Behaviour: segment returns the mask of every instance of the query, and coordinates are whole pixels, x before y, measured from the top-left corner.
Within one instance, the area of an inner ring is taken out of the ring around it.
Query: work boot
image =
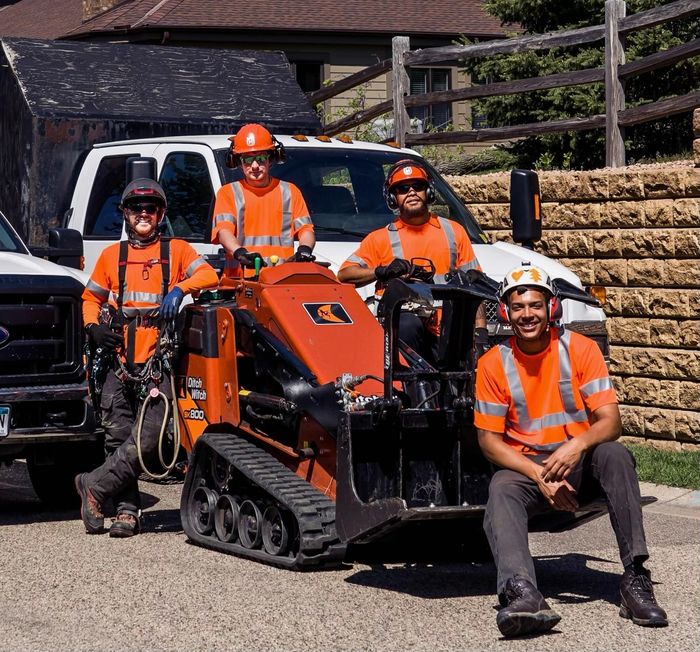
[[[549,606],[542,595],[531,582],[524,578],[516,577],[507,581],[504,593],[498,597],[503,607],[497,614],[497,626],[504,637],[514,637],[529,634],[545,632],[553,627],[560,621],[561,617],[554,611]]]
[[[632,568],[625,570],[620,584],[621,604],[619,613],[621,617],[631,619],[634,624],[650,627],[662,627],[668,625],[667,613],[658,604],[655,598],[649,571],[643,568],[636,570]]]
[[[122,538],[126,538],[131,537],[139,533],[140,529],[140,522],[138,517],[132,514],[124,512],[119,512],[112,523],[109,532],[109,537]]]
[[[104,531],[104,515],[100,504],[87,485],[87,473],[83,473],[75,476],[75,486],[81,500],[81,516],[85,529],[88,534],[97,534]]]

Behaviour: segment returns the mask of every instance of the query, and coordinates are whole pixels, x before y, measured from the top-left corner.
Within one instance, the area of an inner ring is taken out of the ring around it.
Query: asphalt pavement
[[[141,484],[146,500],[145,533],[128,541],[85,535],[76,510],[47,512],[34,496],[21,463],[0,471],[0,651],[118,651],[347,650],[468,650],[589,652],[595,650],[681,652],[698,649],[700,602],[700,493],[642,484],[642,494],[658,496],[657,502],[645,508],[645,524],[652,558],[649,563],[659,601],[668,611],[671,625],[663,629],[643,629],[618,616],[620,566],[614,536],[606,518],[596,519],[571,532],[531,535],[540,588],[563,621],[547,636],[504,641],[496,627],[495,569],[491,563],[356,565],[330,572],[292,573],[207,550],[188,543],[179,523],[180,485]]]

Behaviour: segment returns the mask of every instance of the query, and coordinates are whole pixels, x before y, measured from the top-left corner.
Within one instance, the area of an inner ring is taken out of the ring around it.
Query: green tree
[[[598,83],[489,98],[475,102],[475,111],[485,116],[489,126],[494,127],[604,114],[605,110],[604,84]],[[604,43],[497,56],[467,61],[464,66],[474,80],[480,83],[522,79],[604,66]],[[487,0],[485,9],[505,24],[519,24],[526,34],[536,34],[604,23],[604,0]],[[600,129],[524,138],[506,148],[514,154],[520,166],[588,169],[602,166],[605,162],[605,132]],[[628,128],[624,134],[628,162],[677,155],[689,150],[692,139],[691,114],[687,113]],[[700,87],[700,57],[695,56],[668,67],[628,79],[625,90],[627,108],[690,92]],[[700,33],[700,18],[675,21],[629,34],[626,39],[625,53],[627,62],[694,40]],[[628,16],[667,3],[672,0],[627,0]]]

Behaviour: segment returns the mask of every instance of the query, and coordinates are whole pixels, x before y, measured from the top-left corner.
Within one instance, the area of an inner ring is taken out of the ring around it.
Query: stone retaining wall
[[[538,251],[557,259],[578,274],[584,284],[607,286],[606,314],[611,346],[610,370],[621,402],[624,435],[666,441],[671,448],[687,448],[700,446],[700,210],[700,169],[689,164],[643,166],[582,172],[540,172],[543,224],[543,239],[537,245]],[[452,177],[448,179],[492,239],[511,241],[509,213],[509,173],[467,177]]]

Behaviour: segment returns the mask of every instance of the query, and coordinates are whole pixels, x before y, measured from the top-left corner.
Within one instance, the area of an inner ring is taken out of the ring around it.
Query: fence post
[[[605,0],[605,94],[606,116],[606,167],[621,167],[625,165],[624,134],[618,123],[618,111],[624,110],[625,106],[624,88],[618,76],[618,66],[625,64],[624,42],[618,31],[618,21],[626,15],[626,6],[624,0]]]
[[[409,129],[410,121],[404,103],[404,97],[410,92],[409,79],[404,63],[404,55],[410,48],[409,37],[397,36],[392,38],[392,83],[393,105],[394,129],[394,140],[403,148],[405,144],[405,135]]]

